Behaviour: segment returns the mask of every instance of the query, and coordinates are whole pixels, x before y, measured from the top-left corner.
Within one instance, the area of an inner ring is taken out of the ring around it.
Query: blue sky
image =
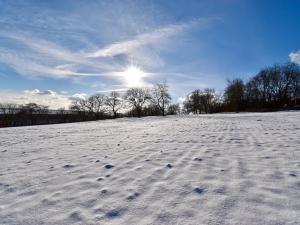
[[[225,87],[227,78],[241,77],[246,80],[260,69],[275,63],[300,62],[300,12],[300,0],[265,1],[259,0],[244,1],[240,0],[171,0],[136,0],[105,0],[101,1],[75,0],[25,0],[0,0],[0,101],[23,103],[31,101],[48,104],[52,107],[67,106],[72,96],[83,97],[98,92],[106,92],[112,90],[122,90],[134,86],[146,86],[156,82],[168,81],[174,102],[194,89],[210,87],[220,91]]]

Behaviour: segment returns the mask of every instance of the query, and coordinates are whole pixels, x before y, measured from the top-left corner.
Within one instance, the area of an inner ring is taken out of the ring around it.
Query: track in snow
[[[285,112],[283,113],[227,114],[179,117],[105,120],[97,122],[0,129],[0,224],[32,225],[37,224],[142,224],[256,224],[300,224],[300,112]]]

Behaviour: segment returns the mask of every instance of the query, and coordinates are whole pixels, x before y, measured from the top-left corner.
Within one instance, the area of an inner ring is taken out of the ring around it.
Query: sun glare
[[[140,69],[140,68],[133,65],[131,65],[127,67],[127,68],[123,73],[126,84],[129,87],[137,87],[145,85],[145,84],[142,78],[146,76],[146,73]]]

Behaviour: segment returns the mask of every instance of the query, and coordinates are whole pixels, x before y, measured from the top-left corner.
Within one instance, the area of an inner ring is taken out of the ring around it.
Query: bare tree
[[[143,106],[151,100],[151,97],[149,89],[145,88],[130,88],[127,92],[125,96],[125,98],[136,113],[138,117],[142,116]]]
[[[61,115],[67,114],[67,112],[65,108],[63,107],[61,107],[56,110],[56,114]]]
[[[20,106],[20,114],[21,114],[25,117],[24,119],[28,121],[26,122],[30,124],[28,125],[34,125],[40,123],[40,122],[39,118],[42,116],[48,115],[49,111],[48,106],[41,105],[34,103],[28,103],[28,104]]]
[[[104,114],[105,110],[105,105],[106,97],[104,95],[100,94],[95,94],[88,98],[85,102],[86,102],[85,105],[89,112],[96,113],[97,115],[100,114]]]
[[[116,92],[117,91],[112,91],[108,97],[106,99],[105,104],[109,109],[112,113],[114,118],[117,118],[117,113],[118,115],[119,109],[120,111],[123,105],[123,99],[121,97],[120,93]]]
[[[179,104],[171,104],[170,106],[169,104],[168,111],[168,115],[176,115],[180,113],[180,108]]]
[[[85,112],[87,109],[87,101],[84,99],[80,99],[78,98],[74,100],[73,101],[70,106],[69,109],[76,112]]]
[[[20,106],[16,104],[10,103],[6,103],[8,104],[0,104],[0,114],[15,114],[19,112],[20,110]]]
[[[165,115],[167,108],[171,101],[171,97],[169,93],[167,84],[165,82],[163,83],[154,85],[152,93],[152,101],[155,106],[160,110],[162,115],[165,116]]]
[[[214,89],[211,89],[207,88],[203,91],[202,91],[198,89],[194,91],[186,97],[186,99],[184,102],[184,108],[187,113],[191,112],[195,114],[203,113],[201,112],[210,113],[216,110],[217,102],[218,100]]]
[[[34,103],[28,103],[28,104],[21,106],[21,110],[25,113],[30,115],[35,114],[47,114],[48,112],[48,108],[50,107],[42,105],[41,105]]]
[[[192,105],[191,104],[192,108],[192,111],[197,114],[198,113],[202,114],[203,107],[201,102],[202,98],[201,100],[201,94],[202,94],[201,90],[197,89],[198,90],[193,91],[190,97],[190,101]]]
[[[106,110],[105,105],[106,99],[105,95],[101,94],[96,94],[92,96],[94,100],[95,104],[94,106],[94,110],[96,113],[100,113],[103,114],[105,111]]]
[[[300,70],[299,65],[292,63],[288,63],[282,66],[278,65],[262,69],[257,75],[253,77],[246,83],[245,87],[245,97],[249,108],[259,109],[280,108],[284,106],[288,106],[292,98],[298,95],[299,93]]]
[[[214,105],[215,93],[215,91],[216,90],[207,88],[202,92],[201,97],[201,102],[203,106],[203,108],[205,112],[205,113],[209,113],[211,112]]]
[[[201,100],[200,95],[201,97],[201,90],[197,89],[198,90],[195,90],[191,93],[187,95],[185,100],[184,103],[184,110],[188,113],[192,113],[197,114],[201,113],[202,109]]]
[[[225,99],[229,106],[231,110],[238,112],[241,110],[244,97],[244,84],[242,80],[240,79],[235,79],[233,80],[228,80],[228,84],[225,90]]]

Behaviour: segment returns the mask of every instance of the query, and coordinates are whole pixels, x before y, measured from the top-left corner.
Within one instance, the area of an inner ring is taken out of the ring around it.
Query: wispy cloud
[[[207,20],[193,20],[184,23],[174,24],[170,24],[153,30],[153,31],[140,34],[129,39],[108,45],[93,51],[88,51],[84,49],[77,51],[69,49],[51,41],[38,38],[23,32],[10,33],[5,31],[0,32],[0,38],[7,41],[10,44],[0,49],[0,62],[5,63],[21,75],[32,77],[37,76],[45,76],[54,78],[81,77],[98,77],[105,76],[123,82],[121,71],[125,69],[128,64],[134,63],[140,65],[158,65],[158,61],[162,61],[156,51],[160,51],[160,47],[175,36],[183,35],[192,28],[200,25],[207,24]],[[146,74],[151,75],[151,73]]]
[[[133,52],[138,48],[149,45],[157,45],[162,43],[171,37],[179,34],[183,32],[196,25],[199,25],[200,20],[193,20],[185,23],[175,24],[170,24],[164,27],[159,28],[154,30],[154,31],[138,35],[130,40],[126,40],[106,46],[94,52],[87,54],[87,57],[109,57],[118,55],[122,54],[126,54],[130,55]]]
[[[82,63],[82,57],[81,57],[77,54],[73,52],[71,52],[60,46],[52,42],[45,40],[39,39],[25,33],[20,32],[16,33],[0,32],[0,36],[12,40],[19,42],[24,45],[28,47],[32,50],[42,55],[52,57],[58,60],[60,60],[72,62]]]
[[[187,17],[181,20],[165,13],[163,9],[156,2],[128,1],[94,1],[87,3],[83,1],[64,1],[60,4],[27,0],[26,2],[17,1],[11,4],[8,0],[0,10],[0,66],[4,64],[3,70],[10,77],[9,70],[12,70],[18,74],[30,79],[39,77],[36,87],[41,88],[38,82],[44,78],[65,79],[64,85],[68,80],[72,81],[66,89],[72,92],[78,84],[83,89],[88,88],[87,93],[98,91],[121,90],[137,84],[147,85],[175,75],[165,72],[170,66],[170,52],[174,51],[178,53],[184,49],[184,44],[191,37],[192,33],[208,27],[217,20],[213,18],[199,18]],[[140,68],[139,75],[134,77],[129,69],[131,65]],[[51,81],[49,89],[56,89],[55,83],[61,81]],[[34,94],[42,99],[42,95]],[[182,49],[178,47],[183,42]],[[12,72],[12,76],[19,78]]]
[[[30,53],[24,53],[20,54],[15,51],[9,51],[0,48],[0,62],[4,63],[12,68],[18,73],[27,77],[48,77],[56,79],[62,78],[73,77],[98,77],[106,75],[101,73],[81,72],[77,72],[76,67],[81,65],[71,64],[65,64],[61,65],[46,61],[46,58],[36,59],[37,57]]]

